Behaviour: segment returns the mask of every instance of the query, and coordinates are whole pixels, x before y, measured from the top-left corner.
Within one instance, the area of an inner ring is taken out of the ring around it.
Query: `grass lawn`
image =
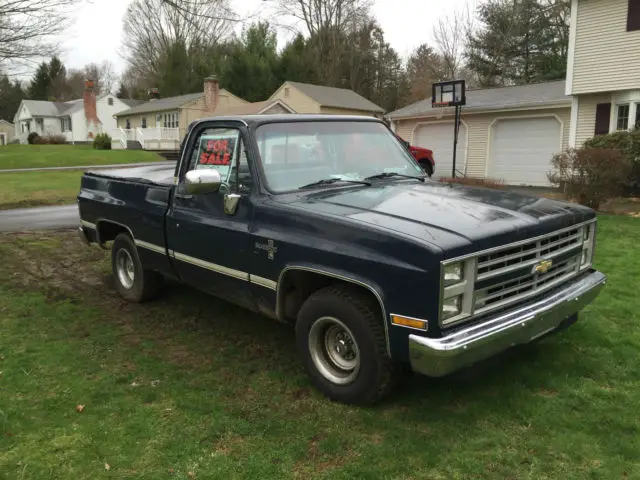
[[[27,479],[175,478],[488,479],[640,479],[640,299],[638,288],[640,219],[602,216],[598,234],[597,265],[611,280],[601,296],[568,331],[449,378],[435,380],[412,375],[391,399],[373,408],[357,408],[329,402],[313,390],[296,359],[292,329],[186,288],[173,288],[166,298],[143,305],[127,304],[114,295],[109,274],[108,252],[82,246],[73,232],[0,235],[0,421],[0,477]]]
[[[81,179],[84,172],[80,170],[63,170],[65,171],[29,172],[17,173],[13,172],[7,173],[0,173],[0,180],[2,187],[0,191],[0,210],[4,209],[33,207],[45,205],[54,205],[74,203],[79,192]]]
[[[152,152],[137,150],[96,150],[90,145],[12,145],[0,147],[0,170],[7,169],[51,167],[80,166],[101,165],[161,161],[165,159]]]

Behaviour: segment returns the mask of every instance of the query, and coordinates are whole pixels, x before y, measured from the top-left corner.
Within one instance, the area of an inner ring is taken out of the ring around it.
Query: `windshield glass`
[[[410,155],[384,125],[375,122],[353,121],[319,121],[309,122],[274,123],[262,125],[256,131],[256,138],[269,191],[276,192],[290,191],[324,179],[339,178],[347,180],[362,180],[370,176],[385,173],[395,173],[414,176],[422,176],[422,170]],[[338,182],[333,185],[342,185]]]

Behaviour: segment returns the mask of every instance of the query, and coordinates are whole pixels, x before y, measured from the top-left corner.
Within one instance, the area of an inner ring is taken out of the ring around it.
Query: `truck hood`
[[[579,205],[500,190],[468,187],[430,181],[419,183],[392,180],[377,183],[370,187],[360,186],[317,191],[298,196],[293,201],[296,207],[309,211],[343,217],[378,228],[395,231],[402,235],[414,237],[441,249],[448,258],[537,236],[589,220],[595,216],[595,211]]]

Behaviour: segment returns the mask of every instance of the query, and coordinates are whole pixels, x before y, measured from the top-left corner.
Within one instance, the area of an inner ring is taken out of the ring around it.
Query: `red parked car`
[[[432,176],[435,170],[435,163],[433,154],[432,150],[420,147],[409,145],[411,144],[400,137],[396,135],[397,138],[405,145],[412,155],[418,162],[425,172],[430,177]]]

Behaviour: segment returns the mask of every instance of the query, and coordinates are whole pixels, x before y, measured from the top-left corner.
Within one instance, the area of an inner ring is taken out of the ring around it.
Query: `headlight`
[[[443,301],[442,310],[442,321],[454,317],[460,314],[461,310],[462,296],[458,294],[458,296],[447,299]]]
[[[593,260],[594,249],[595,245],[595,229],[596,225],[595,222],[583,227],[583,247],[581,259],[581,269],[587,268],[591,264]]]
[[[461,282],[463,278],[463,266],[462,262],[458,262],[450,264],[444,266],[444,285],[447,286],[457,283]]]

